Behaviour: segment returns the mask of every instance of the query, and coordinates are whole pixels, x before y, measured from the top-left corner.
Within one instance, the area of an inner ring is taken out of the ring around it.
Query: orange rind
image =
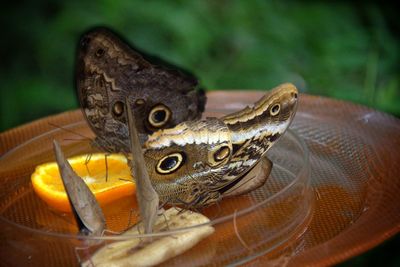
[[[126,157],[120,154],[115,154],[107,155],[100,153],[89,155],[82,155],[67,159],[74,170],[86,183],[95,196],[101,207],[104,206],[118,199],[135,194],[136,188],[127,161]],[[61,179],[56,161],[37,166],[34,172],[31,176],[32,185],[35,192],[40,198],[52,208],[58,211],[65,212],[72,212],[71,207]]]

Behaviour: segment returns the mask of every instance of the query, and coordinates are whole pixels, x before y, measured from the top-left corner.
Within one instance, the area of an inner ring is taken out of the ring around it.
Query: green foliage
[[[309,2],[229,1],[123,1],[102,0],[94,2],[40,0],[2,8],[0,21],[5,32],[1,44],[0,131],[40,117],[78,107],[74,91],[73,68],[76,45],[80,35],[89,28],[99,25],[109,26],[140,48],[190,70],[198,76],[207,89],[268,89],[282,82],[293,82],[304,92],[349,100],[400,115],[400,80],[398,68],[400,55],[400,47],[394,34],[390,31],[381,9],[373,4],[367,4],[360,7],[345,2],[323,3],[313,1]]]

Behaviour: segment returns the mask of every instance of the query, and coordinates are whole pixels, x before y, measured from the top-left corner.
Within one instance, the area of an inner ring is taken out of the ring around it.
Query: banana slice
[[[112,267],[131,266],[151,266],[159,264],[188,250],[194,246],[199,242],[214,232],[214,228],[208,225],[198,227],[179,233],[173,235],[154,237],[150,240],[143,241],[137,238],[125,241],[116,241],[101,248],[88,260],[83,263],[82,266],[108,266]],[[176,208],[169,208],[162,216],[158,216],[154,226],[154,233],[160,232],[193,226],[209,222],[210,220],[202,214],[190,211],[181,211]],[[133,235],[143,233],[143,225],[139,224],[121,235]],[[137,231],[139,226],[142,231]]]

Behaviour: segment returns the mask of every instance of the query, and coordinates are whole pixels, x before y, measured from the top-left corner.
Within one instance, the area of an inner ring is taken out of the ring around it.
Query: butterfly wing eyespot
[[[230,150],[228,146],[224,146],[220,148],[214,153],[214,160],[217,162],[219,162],[227,158],[230,154]]]
[[[115,116],[120,117],[124,112],[124,104],[120,101],[116,101],[113,106],[112,111]]]
[[[149,121],[150,125],[156,128],[160,128],[164,126],[168,123],[171,118],[171,112],[169,108],[162,104],[159,104],[152,108],[152,109],[149,114],[148,119],[148,123]]]
[[[177,170],[183,165],[184,161],[184,155],[181,153],[173,153],[164,157],[160,160],[159,161],[156,167],[156,171],[161,174],[169,174]]]
[[[217,147],[210,150],[208,154],[208,165],[211,167],[215,167],[225,163],[230,158],[232,149],[231,148],[231,147],[225,144],[222,145]]]
[[[140,106],[145,104],[145,100],[140,98],[141,99],[137,99],[135,102],[135,105]]]
[[[274,104],[270,110],[271,117],[272,116],[277,116],[275,115],[279,114],[280,110],[280,104],[278,103],[276,104]]]
[[[95,55],[98,57],[102,57],[104,55],[105,51],[104,49],[100,48],[96,50]]]

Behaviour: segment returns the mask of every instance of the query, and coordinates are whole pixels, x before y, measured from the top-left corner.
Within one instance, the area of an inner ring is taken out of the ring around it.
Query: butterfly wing
[[[191,208],[198,208],[214,203],[222,197],[243,194],[263,185],[271,172],[272,164],[266,156],[266,152],[276,143],[288,128],[294,117],[297,107],[297,90],[292,84],[284,84],[267,93],[253,105],[242,110],[225,116],[220,119],[210,117],[205,120],[184,122],[175,127],[156,132],[149,136],[144,145],[148,172],[162,201],[177,205],[182,204]]]
[[[58,142],[54,140],[53,145],[57,163],[60,171],[60,175],[68,197],[71,207],[76,219],[80,232],[92,235],[102,235],[106,227],[105,217],[95,197],[83,180],[74,171],[64,155]]]
[[[132,159],[129,160],[129,164],[131,168],[132,173],[136,183],[137,189],[137,198],[139,205],[140,213],[145,229],[145,234],[151,234],[153,229],[157,214],[159,201],[159,197],[157,193],[152,186],[151,181],[149,175],[147,171],[142,149],[139,142],[139,138],[137,130],[134,125],[136,120],[132,112],[130,107],[128,105],[127,109],[128,117],[128,126],[130,134],[130,141],[132,153]]]
[[[264,185],[270,174],[272,170],[273,163],[266,157],[268,156],[263,156],[259,162],[247,173],[230,184],[226,186],[219,191],[224,197],[228,197],[240,195],[247,193],[256,189]]]
[[[121,40],[117,35],[104,28],[97,28],[85,34],[79,44],[76,71],[76,78],[79,100],[85,116],[96,136],[102,143],[102,147],[110,152],[129,152],[129,133],[127,125],[127,117],[124,103],[127,98],[137,120],[136,127],[142,140],[149,134],[161,128],[170,128],[183,121],[199,118],[204,109],[206,99],[203,91],[199,89],[197,79],[179,70],[153,64],[141,54]]]

